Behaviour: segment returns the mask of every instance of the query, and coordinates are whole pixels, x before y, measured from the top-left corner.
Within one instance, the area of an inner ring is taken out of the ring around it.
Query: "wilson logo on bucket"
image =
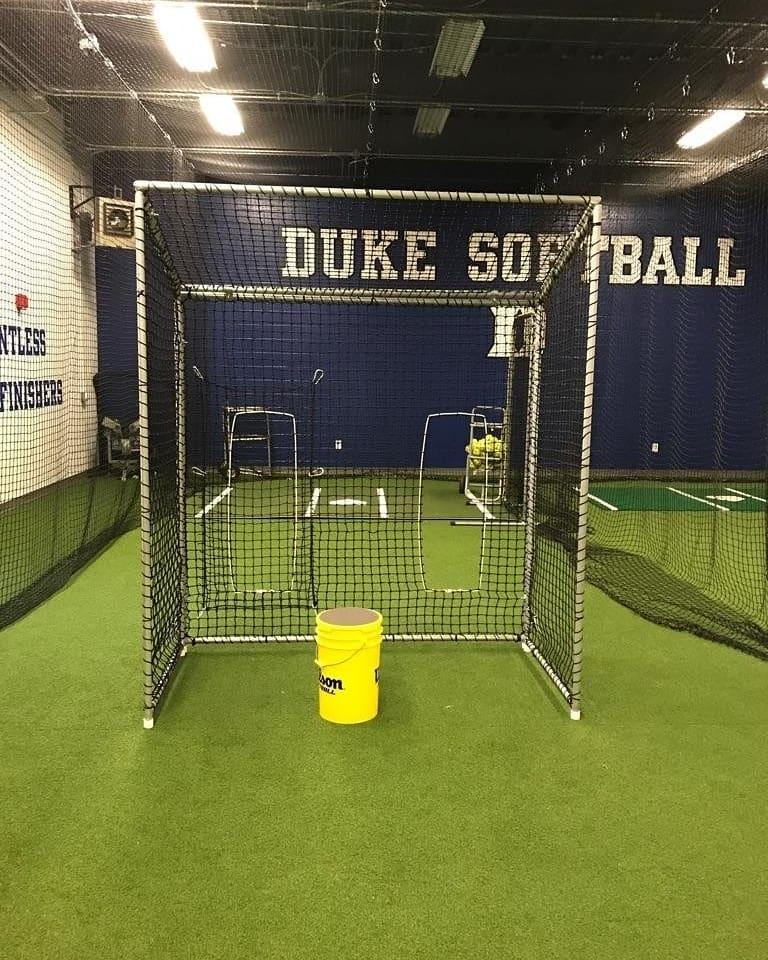
[[[336,691],[343,691],[343,684],[341,679],[325,676],[320,669],[319,676],[320,689],[329,694],[335,694]]]

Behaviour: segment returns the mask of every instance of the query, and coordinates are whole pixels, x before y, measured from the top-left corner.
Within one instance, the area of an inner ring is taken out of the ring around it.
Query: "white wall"
[[[97,454],[97,416],[92,380],[97,363],[94,263],[92,248],[74,254],[68,195],[68,185],[90,182],[90,173],[78,166],[64,144],[58,115],[44,104],[15,104],[0,90],[0,407],[0,503],[26,494],[94,466]],[[13,382],[33,380],[62,381],[61,405],[57,403],[56,388],[46,390],[50,406],[37,406],[38,400],[45,402],[46,393],[32,395],[31,408],[15,410]],[[15,355],[10,327],[24,328],[45,329],[45,355]],[[17,292],[29,296],[29,309],[17,313],[14,300]]]

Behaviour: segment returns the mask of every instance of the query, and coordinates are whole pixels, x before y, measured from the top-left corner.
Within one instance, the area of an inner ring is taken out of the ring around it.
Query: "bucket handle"
[[[349,655],[338,661],[327,663],[322,663],[316,658],[314,661],[315,665],[322,670],[331,667],[337,667],[349,661],[366,647],[365,642],[359,647],[352,651]]]

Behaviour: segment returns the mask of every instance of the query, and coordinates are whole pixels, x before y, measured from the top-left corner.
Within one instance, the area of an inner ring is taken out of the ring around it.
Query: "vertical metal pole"
[[[536,543],[536,492],[538,461],[539,420],[541,373],[542,325],[544,321],[543,310],[537,305],[532,311],[525,337],[529,361],[524,488],[524,516],[525,530],[524,553],[524,597],[522,634],[524,647],[534,628],[532,605],[532,598]]]
[[[512,481],[514,432],[513,427],[513,401],[515,377],[515,368],[514,343],[508,349],[506,360],[505,392],[504,397],[502,438],[503,450],[503,459],[501,467],[500,499],[503,506],[510,510],[510,485]]]
[[[583,415],[575,576],[574,607],[574,627],[572,649],[571,719],[579,719],[581,710],[581,684],[584,602],[587,558],[588,506],[591,436],[599,286],[602,205],[599,201],[594,204],[592,211],[592,226],[589,244],[589,292],[585,368],[584,405]]]
[[[181,650],[182,656],[186,651],[186,644],[188,632],[188,558],[186,500],[186,387],[185,364],[186,328],[184,306],[177,298],[174,302],[174,331],[176,382],[177,469],[178,510],[179,514],[179,553],[180,557],[179,578],[179,586],[180,636],[183,644]]]
[[[149,438],[148,368],[147,357],[147,311],[145,253],[145,194],[141,189],[135,192],[134,221],[136,248],[136,306],[137,318],[140,466],[141,569],[143,665],[144,687],[144,727],[148,729],[154,725],[153,639],[153,603],[151,573],[151,536]]]

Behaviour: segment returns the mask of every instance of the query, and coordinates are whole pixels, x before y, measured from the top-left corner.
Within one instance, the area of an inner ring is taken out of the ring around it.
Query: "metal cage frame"
[[[192,299],[322,303],[326,302],[434,306],[543,306],[561,272],[582,243],[588,243],[587,275],[588,291],[584,393],[575,559],[570,684],[566,683],[536,644],[536,624],[530,601],[534,577],[536,540],[535,523],[539,406],[541,377],[542,311],[535,311],[528,333],[529,376],[525,446],[524,499],[523,632],[518,635],[505,635],[502,639],[515,639],[538,663],[567,702],[572,720],[581,716],[583,624],[586,569],[588,494],[602,214],[601,197],[593,196],[306,187],[136,180],[135,185],[134,218],[136,245],[136,285],[139,386],[141,539],[144,673],[144,726],[151,729],[161,700],[176,667],[192,642],[267,642],[271,640],[312,640],[312,636],[270,637],[265,636],[189,637],[187,626],[186,438],[184,380],[181,376],[175,404],[178,455],[177,472],[179,514],[178,535],[181,582],[179,628],[172,656],[159,678],[153,676],[154,637],[150,513],[152,494],[150,453],[146,273],[146,244],[149,231],[160,249],[165,249],[160,225],[145,216],[152,193],[203,193],[212,194],[427,202],[575,206],[584,211],[536,290],[495,289],[469,290],[434,290],[185,284],[175,275],[174,336],[176,369],[183,369],[185,336],[184,302]],[[443,639],[442,635],[396,634],[387,639]],[[470,639],[500,639],[496,634],[479,634]],[[169,255],[166,266],[176,274]]]

